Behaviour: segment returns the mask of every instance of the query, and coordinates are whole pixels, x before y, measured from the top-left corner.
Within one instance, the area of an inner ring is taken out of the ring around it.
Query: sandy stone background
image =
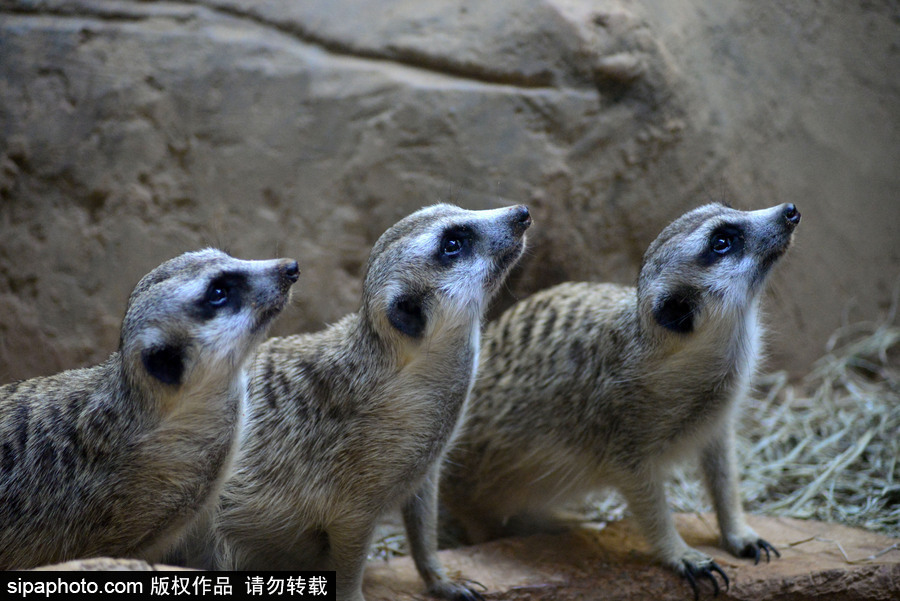
[[[362,270],[371,244],[393,222],[425,204],[447,200],[473,209],[527,202],[535,216],[530,252],[498,305],[569,278],[634,282],[644,249],[663,226],[689,208],[714,199],[751,209],[794,201],[804,215],[794,249],[775,273],[766,305],[772,332],[769,368],[803,373],[820,354],[830,333],[843,322],[880,318],[900,281],[900,11],[895,1],[782,2],[774,0],[522,0],[514,2],[391,0],[204,0],[172,2],[0,0],[0,383],[99,362],[115,349],[127,295],[140,277],[162,261],[185,250],[216,244],[242,258],[295,257],[303,269],[293,308],[286,311],[273,333],[317,329],[358,306]]]

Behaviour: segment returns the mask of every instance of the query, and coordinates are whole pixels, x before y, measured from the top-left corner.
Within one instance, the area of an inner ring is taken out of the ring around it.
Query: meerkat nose
[[[801,215],[793,203],[789,203],[785,205],[783,213],[784,217],[790,226],[795,226],[799,224],[801,219]]]
[[[298,262],[286,259],[283,262],[282,267],[284,276],[290,281],[295,282],[298,280],[300,272]]]
[[[524,205],[519,205],[513,208],[514,214],[513,218],[514,220],[514,224],[519,233],[524,232],[531,225],[532,221],[528,208]]]

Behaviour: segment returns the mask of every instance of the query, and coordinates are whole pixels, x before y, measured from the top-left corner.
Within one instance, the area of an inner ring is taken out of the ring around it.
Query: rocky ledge
[[[686,601],[694,598],[688,583],[651,561],[646,545],[628,520],[599,529],[586,527],[566,534],[506,539],[471,547],[445,551],[440,554],[448,573],[454,578],[466,578],[484,585],[486,599],[510,601],[628,600],[639,599]],[[815,521],[749,516],[751,527],[780,550],[782,558],[754,565],[752,561],[738,559],[717,547],[717,529],[713,515],[677,515],[678,526],[687,543],[713,556],[730,578],[730,589],[720,592],[717,599],[803,601],[900,599],[900,541],[859,529]],[[365,593],[368,601],[421,601],[423,586],[409,557],[369,563],[366,574]],[[700,599],[712,599],[713,587],[706,581],[700,585]]]

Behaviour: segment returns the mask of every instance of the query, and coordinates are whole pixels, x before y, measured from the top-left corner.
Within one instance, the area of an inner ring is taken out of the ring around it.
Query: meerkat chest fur
[[[505,435],[540,415],[540,427],[531,434],[531,444],[540,449],[542,437],[559,438],[570,448],[590,449],[599,465],[639,447],[642,454],[671,456],[694,449],[730,415],[733,402],[746,387],[759,353],[760,330],[755,306],[733,314],[713,315],[692,337],[663,335],[643,324],[636,288],[609,284],[566,283],[544,291],[518,304],[486,329],[482,368],[474,385],[471,418],[481,424],[469,429],[479,434],[492,428],[498,433],[490,447],[501,445]],[[564,406],[544,401],[550,397],[567,399]]]
[[[646,438],[655,441],[656,452],[675,458],[695,450],[704,444],[709,437],[721,429],[723,421],[732,419],[739,399],[746,391],[760,358],[762,329],[755,302],[733,315],[714,315],[701,331],[687,340],[676,340],[657,346],[650,345],[654,352],[641,360],[639,392],[635,395],[639,402],[648,404],[644,415],[654,416],[652,420],[646,420],[641,427]]]
[[[365,488],[372,499],[388,496],[380,487],[411,486],[443,449],[454,432],[473,381],[478,352],[480,322],[473,321],[439,325],[413,350],[378,337],[365,313],[350,314],[324,332],[271,339],[262,345],[252,367],[247,430],[240,452],[234,480],[226,494],[238,494],[243,488],[238,482],[266,481],[268,494],[300,486],[309,493],[293,496],[284,506],[295,505],[294,516],[304,515],[309,504],[335,505],[330,499],[340,490]]]
[[[395,399],[395,410],[408,412],[412,422],[419,422],[415,429],[428,428],[432,431],[427,436],[432,455],[436,455],[452,438],[459,424],[477,372],[480,351],[481,329],[480,308],[475,311],[467,310],[458,311],[454,308],[441,321],[426,343],[401,368],[397,378],[390,386],[393,390],[388,394]],[[422,419],[424,410],[427,419]]]

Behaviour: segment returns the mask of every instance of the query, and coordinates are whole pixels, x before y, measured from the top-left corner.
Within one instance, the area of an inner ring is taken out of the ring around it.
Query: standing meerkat
[[[567,283],[542,291],[515,305],[485,329],[481,368],[472,392],[466,420],[443,469],[440,499],[473,543],[508,534],[517,527],[553,524],[552,510],[605,486],[615,486],[623,495],[658,559],[687,578],[696,592],[696,578],[709,578],[718,593],[714,572],[729,580],[712,558],[688,546],[678,534],[665,500],[664,483],[674,462],[699,451],[706,484],[716,510],[724,547],[736,556],[756,558],[777,551],[746,524],[739,495],[734,443],[735,408],[746,391],[760,354],[762,328],[758,301],[771,267],[787,250],[801,215],[791,203],[748,213],[712,203],[689,212],[666,227],[646,251],[636,288],[609,284]]]
[[[233,457],[247,390],[246,359],[264,336],[270,321],[280,312],[299,273],[295,260],[241,261],[211,248],[170,259],[142,278],[130,296],[123,322],[118,350],[100,365],[0,386],[0,569],[25,568],[79,558],[112,556],[157,560],[204,508],[215,498]]]
[[[479,599],[478,593],[445,577],[436,553],[436,491],[441,458],[463,412],[478,362],[482,320],[486,306],[522,253],[531,218],[525,206],[476,212],[441,203],[421,210],[396,223],[373,245],[364,279],[362,307],[322,332],[271,339],[262,345],[253,365],[247,428],[233,472],[224,486],[212,524],[212,553],[198,564],[221,569],[324,569],[337,571],[337,599],[362,601],[362,575],[376,521],[387,511],[400,504],[413,558],[430,594],[451,599]]]

